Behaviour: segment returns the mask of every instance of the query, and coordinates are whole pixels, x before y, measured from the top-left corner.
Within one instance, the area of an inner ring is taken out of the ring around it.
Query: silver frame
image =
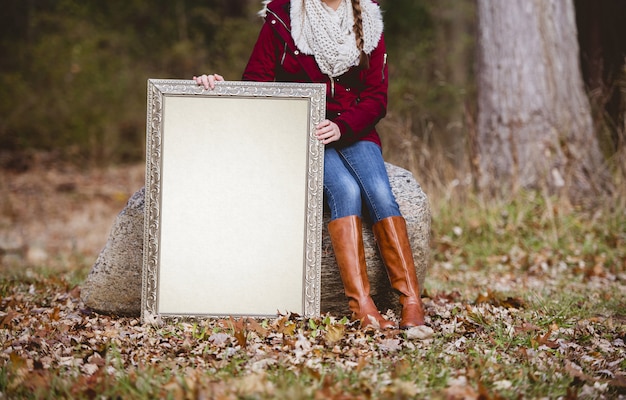
[[[315,126],[325,118],[325,84],[237,82],[218,82],[214,90],[207,90],[192,81],[149,79],[147,95],[145,228],[144,233],[141,318],[145,324],[157,321],[230,316],[271,317],[288,311],[311,317],[320,315],[321,237],[323,214],[323,146],[314,136]],[[303,260],[301,265],[273,265],[273,255],[264,260],[265,250],[254,240],[239,244],[239,234],[219,236],[224,249],[237,247],[249,258],[240,260],[234,255],[228,259],[235,267],[221,265],[210,257],[222,250],[222,244],[204,249],[198,245],[185,248],[188,243],[197,243],[199,237],[216,235],[211,226],[194,226],[209,214],[218,219],[223,215],[233,215],[257,208],[265,210],[274,209],[276,217],[291,221],[287,229],[265,225],[257,226],[252,220],[243,228],[263,243],[267,235],[276,237],[294,252],[289,260]],[[249,196],[244,211],[239,201],[221,202],[218,208],[199,206],[197,188],[211,192],[207,185],[184,185],[185,178],[201,184],[196,177],[203,168],[209,168],[210,176],[226,175],[229,182],[239,182],[249,178],[249,174],[236,175],[242,164],[246,167],[282,171],[295,165],[303,165],[305,170],[293,172],[285,182],[289,194],[286,206],[270,203],[265,195],[276,191],[265,188],[261,196]],[[214,148],[215,143],[229,146],[232,135],[224,134],[241,123],[255,128],[242,139],[259,145],[258,136],[281,142],[280,154],[266,155],[275,148],[265,149],[261,143],[257,153],[247,153],[244,160],[234,154],[237,165],[215,165],[213,158],[219,158],[222,162],[231,156],[222,157],[223,151],[213,157],[197,153]],[[273,298],[275,292],[289,288],[285,303],[296,309],[282,309],[280,303],[268,313],[268,307],[283,300]],[[270,269],[277,268],[276,283],[263,278]],[[282,215],[284,210],[300,210],[303,215]],[[259,280],[262,284],[248,282],[248,271]],[[266,119],[281,132],[269,131]],[[209,116],[214,109],[219,109],[219,119]],[[225,279],[212,288],[208,281]],[[300,234],[303,242],[293,250],[293,240],[300,242]],[[253,256],[255,265],[242,265]],[[258,115],[257,110],[269,110],[269,115]],[[257,258],[264,265],[258,274]],[[238,286],[244,274],[246,278],[245,286]],[[289,239],[284,232],[297,232]],[[222,290],[233,295],[226,300]],[[286,136],[288,132],[297,137]]]

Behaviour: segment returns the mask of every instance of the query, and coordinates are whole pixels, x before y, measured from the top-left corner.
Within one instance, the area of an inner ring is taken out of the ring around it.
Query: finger
[[[208,87],[208,80],[206,79],[206,75],[202,75],[196,78],[196,80],[197,84],[205,87],[206,90]]]
[[[319,129],[321,130],[317,130],[316,133],[315,133],[318,139],[322,140],[332,136],[333,132],[325,129]]]
[[[215,80],[213,76],[211,75],[206,75],[206,81],[205,88],[213,90],[215,85]]]
[[[195,80],[198,85],[202,85],[206,89],[214,89],[215,87],[215,83],[218,81],[224,81],[224,77],[218,74],[204,74],[200,76],[193,76],[193,80]]]
[[[330,131],[319,136],[319,139],[323,141],[325,143],[330,142],[334,140],[335,134],[333,131]]]
[[[330,121],[326,119],[322,121],[316,126],[316,129],[321,129],[330,125]]]
[[[217,81],[224,81],[224,77],[218,74],[209,74],[211,75],[207,75],[207,78],[210,89],[214,89]]]

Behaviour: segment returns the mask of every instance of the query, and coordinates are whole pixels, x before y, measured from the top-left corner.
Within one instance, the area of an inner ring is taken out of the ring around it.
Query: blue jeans
[[[369,141],[360,141],[343,148],[326,147],[324,161],[324,194],[331,213],[331,220],[354,215],[363,217],[362,207],[365,206],[372,223],[375,223],[385,218],[393,216],[401,216],[400,210],[392,191],[380,148],[377,144]]]

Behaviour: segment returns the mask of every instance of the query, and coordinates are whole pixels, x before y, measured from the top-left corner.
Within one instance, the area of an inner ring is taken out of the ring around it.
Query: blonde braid
[[[354,21],[353,30],[355,34],[356,41],[357,47],[360,53],[359,67],[365,69],[369,67],[369,60],[368,56],[364,53],[364,38],[363,27],[362,10],[360,0],[352,0],[351,2],[353,7]]]

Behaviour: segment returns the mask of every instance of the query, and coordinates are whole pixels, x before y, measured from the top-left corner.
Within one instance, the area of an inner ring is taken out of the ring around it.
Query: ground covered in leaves
[[[580,281],[550,289],[576,291],[577,295],[567,297],[569,304],[553,304],[544,279],[524,283],[535,294],[528,299],[507,297],[493,292],[485,292],[470,300],[455,292],[440,292],[425,299],[433,336],[414,332],[363,330],[330,316],[318,319],[304,319],[291,314],[267,320],[219,319],[154,326],[143,326],[138,319],[98,315],[85,308],[79,298],[79,289],[59,275],[44,276],[29,269],[17,280],[3,280],[0,319],[0,340],[2,344],[0,386],[9,399],[32,393],[34,397],[92,397],[96,394],[113,397],[234,398],[256,397],[263,398],[474,398],[549,397],[614,398],[625,395],[626,383],[624,285],[611,278],[594,278],[585,283]],[[585,303],[605,303],[601,307]]]
[[[537,244],[509,239],[509,230],[526,237],[520,225],[511,227],[512,211],[508,210],[507,223],[494,231],[502,240],[471,242],[478,232],[488,238],[489,222],[473,219],[466,223],[434,224],[433,261],[424,295],[428,325],[433,331],[361,330],[339,315],[310,319],[291,314],[263,320],[229,318],[147,325],[134,318],[99,315],[86,308],[80,300],[80,286],[124,201],[138,188],[141,167],[93,172],[34,171],[44,180],[26,172],[2,172],[0,244],[4,243],[0,268],[0,398],[142,398],[213,399],[263,398],[306,399],[428,398],[453,399],[543,398],[626,398],[626,283],[624,250],[611,251],[587,243],[609,241],[612,248],[623,249],[626,243],[625,218],[604,230],[589,229],[581,238],[566,245],[546,239]],[[538,223],[530,227],[529,240],[560,233],[564,229]],[[76,242],[89,231],[103,241],[93,240],[95,249]],[[533,221],[545,215],[523,217]],[[73,222],[78,214],[85,224]]]

